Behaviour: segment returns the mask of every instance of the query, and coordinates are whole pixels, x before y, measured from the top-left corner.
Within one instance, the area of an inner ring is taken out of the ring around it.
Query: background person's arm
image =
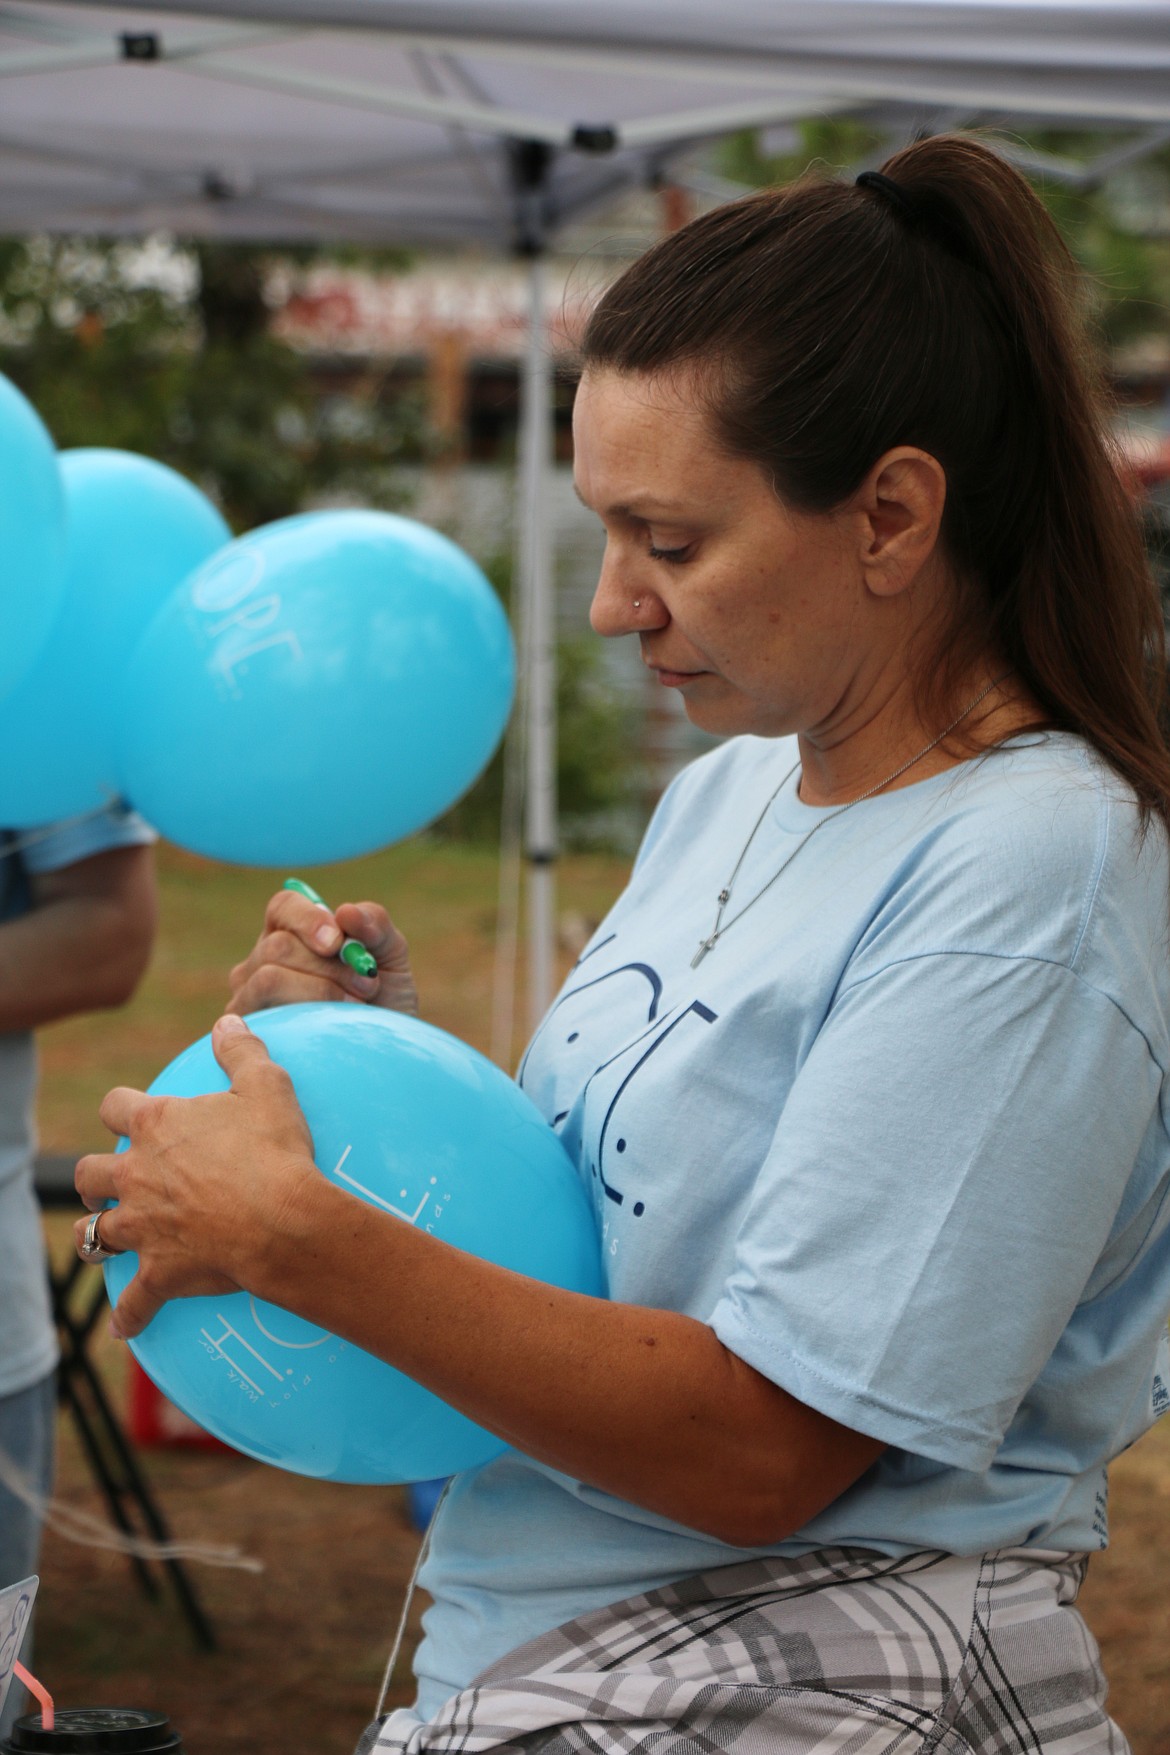
[[[32,907],[24,914],[0,924],[0,1033],[28,1030],[77,1013],[118,1006],[131,996],[148,963],[157,911],[152,847],[138,845],[111,849],[50,872],[29,874]]]

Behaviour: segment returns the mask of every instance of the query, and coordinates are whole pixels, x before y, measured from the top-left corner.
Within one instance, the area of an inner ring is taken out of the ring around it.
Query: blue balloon
[[[47,636],[64,589],[66,546],[65,506],[56,452],[47,430],[30,403],[7,378],[0,376],[0,583],[0,696],[7,692],[27,670]],[[10,746],[7,759],[15,759]]]
[[[591,1205],[574,1165],[550,1128],[513,1081],[475,1051],[434,1027],[402,1014],[348,1004],[283,1006],[248,1019],[277,1062],[289,1072],[312,1133],[318,1166],[329,1179],[366,1202],[471,1253],[542,1281],[594,1295],[603,1294],[599,1244]],[[201,1426],[250,1456],[305,1475],[354,1482],[423,1481],[478,1465],[507,1447],[400,1372],[337,1336],[245,1293],[175,1300],[162,1308],[130,1348],[160,1389]],[[171,1063],[150,1090],[185,1097],[228,1087],[206,1036]],[[107,1289],[114,1305],[137,1268],[137,1256],[127,1253],[105,1263]],[[391,1281],[383,1287],[354,1286],[355,1300],[396,1296]]]
[[[303,515],[269,525],[232,544],[182,585],[155,618],[133,657],[121,703],[120,770],[125,794],[167,837],[197,853],[242,863],[283,867],[348,859],[404,837],[436,818],[462,794],[486,765],[505,727],[514,687],[514,662],[509,629],[499,601],[479,568],[448,539],[414,521],[380,512],[342,511]]]
[[[211,501],[181,474],[149,458],[116,450],[94,448],[63,452],[59,459],[68,523],[68,556],[63,599],[45,645],[10,694],[0,704],[0,747],[22,754],[0,770],[0,822],[24,827],[83,812],[111,799],[119,790],[114,751],[114,710],[132,651],[159,607],[184,578],[231,539],[231,531]]]

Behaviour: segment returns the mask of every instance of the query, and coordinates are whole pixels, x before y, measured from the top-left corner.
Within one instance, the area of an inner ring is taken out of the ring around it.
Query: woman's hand
[[[230,972],[231,995],[225,1011],[240,1015],[294,1002],[347,1000],[410,1013],[418,1012],[418,999],[405,938],[380,905],[372,902],[341,904],[334,913],[323,909],[295,891],[280,889],[268,901],[263,929],[250,955]],[[365,978],[349,968],[336,954],[346,936],[360,941],[374,956],[379,972]]]
[[[125,1153],[90,1155],[79,1160],[75,1180],[80,1197],[90,1212],[118,1202],[101,1220],[101,1244],[113,1252],[138,1251],[140,1270],[120,1297],[113,1327],[122,1338],[138,1334],[167,1298],[233,1292],[248,1284],[271,1243],[289,1228],[297,1204],[307,1198],[321,1179],[313,1161],[313,1140],[286,1073],[271,1060],[263,1042],[238,1018],[228,1015],[217,1022],[212,1037],[216,1057],[233,1082],[229,1091],[192,1098],[155,1097],[127,1088],[115,1088],[104,1100],[99,1115],[112,1133],[130,1138]],[[74,1230],[79,1251],[87,1220],[78,1220]]]

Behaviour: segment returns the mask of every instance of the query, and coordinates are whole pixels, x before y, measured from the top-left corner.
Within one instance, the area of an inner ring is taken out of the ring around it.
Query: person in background
[[[41,1025],[81,1013],[122,1005],[131,997],[147,965],[155,929],[156,905],[151,832],[138,816],[116,806],[107,811],[26,831],[0,830],[0,1358],[0,1451],[40,1495],[49,1492],[52,1472],[57,1350],[49,1299],[42,1229],[34,1186],[36,1058],[32,1031]],[[41,1526],[34,1510],[0,1485],[0,1589],[36,1572]],[[25,1708],[22,1689],[13,1687],[0,1722],[0,1735]]]

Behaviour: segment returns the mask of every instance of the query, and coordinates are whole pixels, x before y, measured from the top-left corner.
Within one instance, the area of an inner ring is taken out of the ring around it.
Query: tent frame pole
[[[552,154],[541,141],[520,141],[513,144],[512,159],[517,198],[518,250],[528,263],[528,327],[521,391],[518,554],[520,578],[521,638],[526,722],[525,793],[525,857],[527,866],[528,1024],[534,1030],[552,1001],[555,972],[555,864],[557,855],[556,728],[556,636],[553,582],[553,536],[550,501],[552,466],[552,377],[545,312],[547,273],[545,246],[544,187]]]

